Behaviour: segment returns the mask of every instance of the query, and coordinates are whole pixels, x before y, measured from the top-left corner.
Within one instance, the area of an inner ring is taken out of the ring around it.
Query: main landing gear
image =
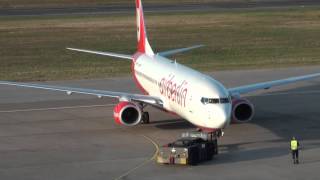
[[[149,124],[150,122],[149,113],[144,111],[144,108],[148,105],[141,103],[140,102],[141,112],[142,110],[142,115],[141,124]]]
[[[142,122],[141,120],[142,124],[149,124],[150,123],[149,114],[148,112],[143,112],[142,117]]]

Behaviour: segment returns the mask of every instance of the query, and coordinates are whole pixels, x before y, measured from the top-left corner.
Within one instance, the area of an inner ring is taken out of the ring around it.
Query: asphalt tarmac
[[[195,12],[208,11],[245,9],[275,8],[299,7],[312,6],[316,6],[320,5],[320,0],[268,0],[246,1],[238,2],[240,1],[234,1],[230,0],[232,1],[220,2],[194,3],[190,4],[172,4],[168,5],[164,4],[144,4],[144,8],[145,12],[163,13],[174,12]],[[110,5],[88,6],[84,7],[78,6],[54,7],[48,7],[16,8],[9,7],[5,8],[0,8],[0,16],[33,16],[56,15],[78,15],[101,14],[112,14],[131,13],[135,12],[134,3],[128,5]]]
[[[0,86],[0,179],[13,180],[42,180],[46,179],[73,180],[88,179],[92,180],[109,179],[187,179],[289,179],[319,179],[320,157],[320,112],[319,108],[320,96],[320,78],[313,80],[270,90],[266,92],[258,92],[247,97],[254,103],[256,116],[252,122],[245,124],[234,124],[225,130],[225,134],[219,141],[220,154],[211,161],[195,166],[172,166],[156,164],[153,158],[158,146],[175,140],[182,132],[194,130],[194,126],[176,116],[166,114],[152,108],[148,108],[151,118],[151,123],[147,125],[140,125],[133,127],[126,127],[114,124],[113,116],[113,108],[117,100],[107,98],[99,99],[93,96],[75,95],[68,96],[63,93],[5,86]],[[251,83],[311,73],[320,72],[320,66],[312,67],[259,70],[223,71],[212,73],[215,77],[229,87]],[[138,92],[130,77],[92,80],[48,82],[48,84],[130,92]],[[302,147],[301,156],[301,164],[293,165],[290,158],[289,149],[289,139],[294,134],[301,142]]]

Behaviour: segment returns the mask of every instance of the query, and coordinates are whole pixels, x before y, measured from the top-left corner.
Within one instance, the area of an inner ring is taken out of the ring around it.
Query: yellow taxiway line
[[[147,159],[140,164],[129,170],[123,174],[116,178],[115,179],[115,180],[119,180],[127,176],[133,172],[138,169],[155,159],[159,151],[159,146],[154,140],[147,136],[143,135],[140,135],[143,137],[153,144],[156,149],[156,150],[153,155],[153,156],[148,159]]]

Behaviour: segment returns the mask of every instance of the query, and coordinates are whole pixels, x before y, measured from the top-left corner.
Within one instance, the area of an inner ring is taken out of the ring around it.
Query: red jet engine
[[[252,120],[254,113],[254,107],[252,103],[246,99],[242,98],[237,98],[232,100],[232,123],[246,123]]]
[[[114,118],[116,123],[119,124],[129,126],[133,126],[139,124],[142,119],[142,110],[140,106],[134,103],[130,102],[122,101],[124,102],[121,102],[114,107]]]

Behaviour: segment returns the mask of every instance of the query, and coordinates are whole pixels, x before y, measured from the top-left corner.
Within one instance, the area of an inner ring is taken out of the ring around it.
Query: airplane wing
[[[72,51],[83,52],[93,54],[107,56],[119,58],[125,59],[132,60],[132,56],[131,55],[121,54],[109,52],[95,51],[82,49],[70,48],[65,48]]]
[[[113,97],[121,99],[123,99],[131,101],[135,101],[144,103],[160,107],[162,107],[162,100],[156,97],[146,95],[134,94],[121,92],[117,92],[100,90],[87,89],[79,88],[66,87],[58,86],[46,85],[27,83],[20,83],[4,81],[0,81],[0,85],[9,85],[23,87],[48,90],[64,92],[70,95],[73,93],[91,95],[97,96],[98,98],[107,97]]]
[[[198,48],[205,46],[203,45],[196,45],[194,46],[193,46],[185,48],[175,49],[161,52],[157,53],[159,55],[165,57],[176,54],[192,50]]]
[[[88,53],[93,54],[107,56],[119,58],[124,59],[132,60],[132,55],[122,54],[114,53],[110,52],[96,51],[83,49],[71,48],[65,48],[72,51],[74,51]],[[176,54],[189,51],[198,48],[205,46],[203,45],[196,45],[191,47],[176,49],[170,50],[157,53],[159,55],[165,57]]]
[[[272,81],[265,82],[248,85],[241,86],[233,88],[228,89],[231,95],[237,95],[244,94],[259,90],[265,89],[269,89],[273,87],[278,86],[284,85],[296,82],[301,81],[312,79],[318,77],[320,77],[320,73],[315,73],[317,74],[311,74],[303,76],[292,77],[290,78]]]

